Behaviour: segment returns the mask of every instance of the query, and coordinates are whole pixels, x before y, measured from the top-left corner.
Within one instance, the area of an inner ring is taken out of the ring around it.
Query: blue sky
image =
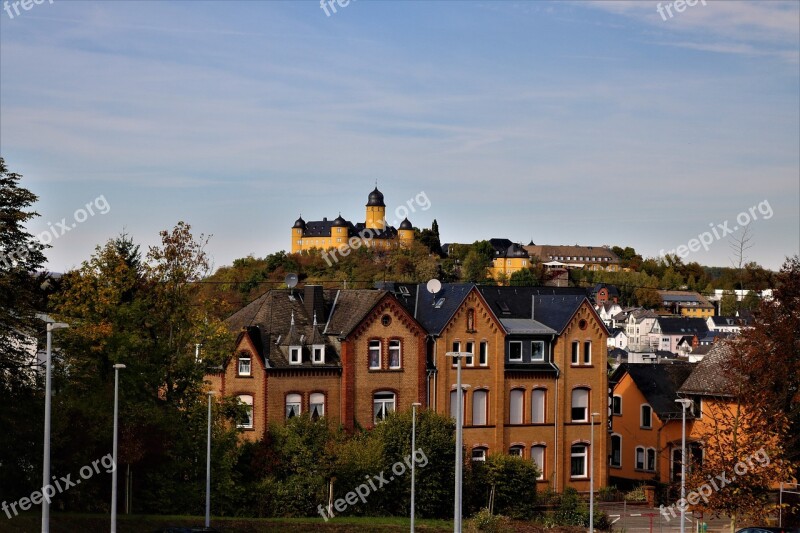
[[[738,214],[766,201],[747,226],[753,241],[747,257],[773,269],[800,250],[800,2],[707,1],[662,18],[655,2],[355,1],[327,16],[318,1],[108,2],[46,0],[17,14],[0,11],[0,151],[10,169],[24,175],[23,184],[40,196],[39,219],[29,227],[36,235],[66,218],[70,231],[52,240],[48,268],[59,272],[79,265],[100,244],[124,231],[146,247],[182,219],[197,233],[213,234],[208,249],[218,267],[251,253],[258,257],[290,247],[289,229],[300,212],[306,220],[341,215],[355,222],[364,220],[364,206],[377,178],[390,214],[424,190],[431,205],[408,216],[416,227],[428,227],[436,217],[444,243],[500,237],[540,244],[629,245],[648,257],[673,249],[728,219],[731,230]],[[707,251],[691,252],[684,260],[727,267],[732,255],[726,239],[714,240]],[[76,224],[73,213],[102,195],[111,209]]]

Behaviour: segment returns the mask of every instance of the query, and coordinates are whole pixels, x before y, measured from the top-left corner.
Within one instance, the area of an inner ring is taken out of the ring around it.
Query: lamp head
[[[693,404],[692,400],[684,398],[680,398],[675,400],[673,400],[677,403],[681,404],[683,409],[687,409]]]
[[[115,369],[125,369],[126,367],[126,365],[124,364],[114,364],[113,367]]]

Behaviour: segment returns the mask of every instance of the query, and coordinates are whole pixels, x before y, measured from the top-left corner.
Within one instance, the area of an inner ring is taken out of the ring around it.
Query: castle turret
[[[414,240],[414,233],[413,226],[409,220],[406,217],[400,224],[398,228],[398,232],[399,240],[401,245],[410,245]]]
[[[302,241],[304,233],[306,228],[306,223],[301,217],[297,219],[292,228],[292,252],[294,253],[298,252],[302,250]]]
[[[385,227],[385,210],[384,195],[376,188],[370,193],[366,207],[366,217],[365,224],[366,228],[383,230]]]
[[[333,222],[331,228],[331,244],[333,248],[337,247],[341,244],[347,242],[348,234],[348,223],[340,214]]]

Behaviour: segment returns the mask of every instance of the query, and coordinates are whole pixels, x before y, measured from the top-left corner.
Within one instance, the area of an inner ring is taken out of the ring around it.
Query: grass
[[[211,525],[224,533],[249,533],[273,531],[296,533],[314,531],[344,533],[356,532],[409,531],[409,519],[398,517],[337,517],[326,522],[321,517],[313,518],[279,519],[239,518],[220,518],[212,517]],[[203,526],[205,517],[181,516],[139,515],[118,515],[118,533],[142,533],[153,532],[168,526]],[[52,513],[50,523],[52,533],[63,533],[105,531],[109,529],[110,515],[58,513]],[[0,520],[0,531],[7,533],[29,533],[41,530],[41,514],[26,513],[9,520],[3,514]],[[452,522],[441,520],[431,520],[417,519],[414,526],[421,531],[432,533],[442,533],[452,531]]]

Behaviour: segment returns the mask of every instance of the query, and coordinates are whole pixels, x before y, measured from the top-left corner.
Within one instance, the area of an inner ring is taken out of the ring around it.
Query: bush
[[[509,518],[501,515],[492,515],[487,508],[482,508],[479,512],[474,515],[472,519],[468,521],[467,532],[474,532],[481,531],[491,533],[501,533],[512,532],[513,528],[511,527]]]
[[[493,492],[494,496],[493,512],[509,516],[513,519],[529,519],[534,515],[536,503],[536,481],[538,470],[533,462],[519,457],[502,454],[489,455],[485,463],[474,462],[469,466],[465,481],[465,497],[468,512],[480,508],[489,507]]]

